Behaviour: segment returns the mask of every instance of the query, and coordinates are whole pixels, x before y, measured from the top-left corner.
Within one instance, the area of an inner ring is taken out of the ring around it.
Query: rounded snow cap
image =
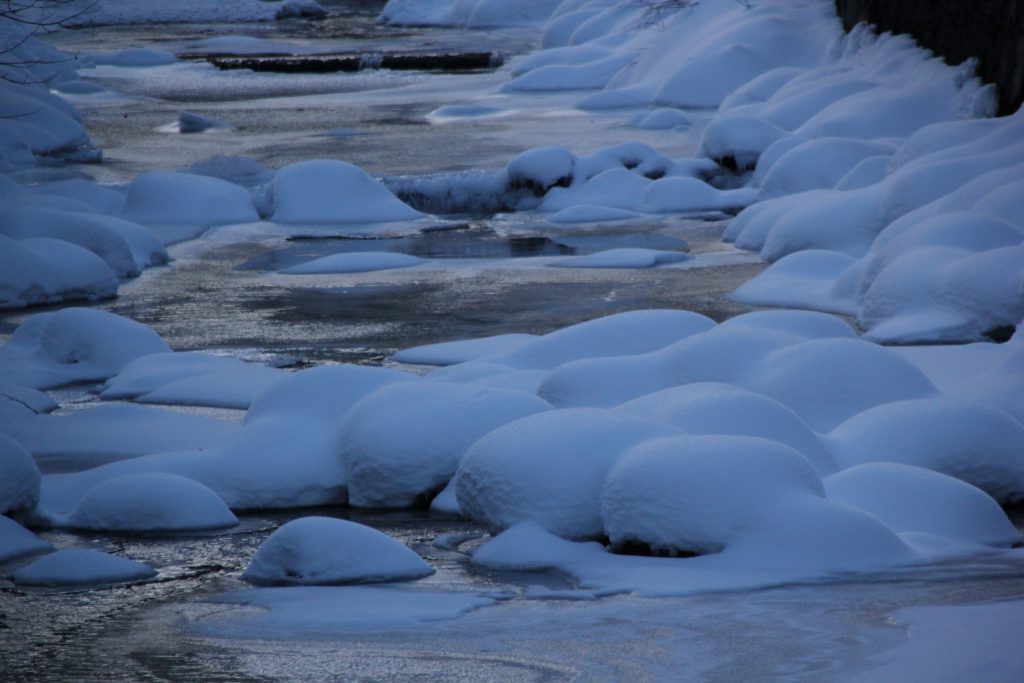
[[[246,581],[257,583],[303,585],[385,582],[419,579],[435,571],[413,551],[384,533],[360,524],[339,519],[314,516],[291,521],[276,530],[260,547],[242,577]]]

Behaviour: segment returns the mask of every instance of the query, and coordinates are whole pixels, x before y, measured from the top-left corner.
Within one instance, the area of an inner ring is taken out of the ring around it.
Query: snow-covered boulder
[[[536,396],[518,391],[436,381],[398,383],[381,388],[361,400],[348,411],[338,433],[340,456],[347,472],[350,504],[360,507],[407,507],[428,501],[448,483],[469,446],[483,435],[513,420],[550,409],[550,405]]]
[[[129,220],[149,225],[161,226],[167,224],[193,224],[204,227],[233,223],[242,223],[260,220],[251,196],[244,188],[217,178],[184,173],[161,171],[151,171],[138,176],[129,186],[125,206],[121,215]]]
[[[782,348],[767,355],[744,381],[742,385],[780,401],[799,415],[815,430],[825,432],[863,411],[885,403],[934,396],[937,390],[919,369],[892,351],[868,342],[852,339],[817,339]]]
[[[7,517],[0,515],[0,563],[29,555],[51,551],[53,548],[51,544],[43,540],[17,523]]]
[[[692,258],[689,254],[683,252],[647,249],[641,248],[617,248],[585,255],[569,257],[551,262],[547,266],[563,268],[621,268],[625,269],[650,268],[665,264],[676,263],[688,260]]]
[[[552,332],[509,352],[492,356],[487,360],[512,367],[550,369],[569,362],[586,358],[605,357],[643,353],[661,348],[694,334],[707,330],[714,326],[714,322],[705,316],[687,311],[669,310],[637,310],[597,318]]]
[[[281,169],[273,180],[274,206],[273,220],[285,223],[329,223],[384,222],[415,220],[423,215],[400,200],[378,181],[369,176],[357,166],[346,162],[331,160],[311,160],[292,164]]]
[[[870,512],[897,532],[923,533],[990,545],[1007,546],[1020,543],[1022,538],[997,503],[983,491],[965,482],[932,470],[890,462],[878,462],[855,466],[823,479],[827,498]]]
[[[637,444],[677,433],[671,427],[639,417],[594,409],[569,409],[541,413],[512,422],[483,437],[469,449],[454,478],[455,492],[462,513],[484,524],[494,533],[521,522],[533,522],[551,532],[567,538],[596,538],[605,534],[600,511],[600,495],[607,473],[623,454]]]
[[[754,527],[764,515],[783,500],[794,497],[823,496],[822,484],[810,462],[794,449],[766,439],[738,436],[679,436],[643,443],[624,455],[608,476],[601,503],[604,525],[612,545],[621,548],[636,544],[649,547],[653,552],[703,554],[719,552]]]
[[[318,366],[290,373],[268,388],[254,400],[245,417],[246,424],[269,418],[303,419],[322,424],[337,424],[347,411],[364,397],[382,387],[398,382],[405,382],[417,379],[415,375],[395,370],[372,366],[343,364]]]
[[[838,468],[825,446],[818,437],[796,413],[774,399],[729,384],[700,382],[670,388],[635,399],[620,406],[619,410],[650,419],[664,421],[686,433],[711,435],[720,434],[759,437],[785,444],[803,454],[812,464],[820,476],[834,473]]]
[[[31,586],[57,586],[102,584],[132,581],[147,579],[156,575],[155,571],[147,565],[124,558],[95,550],[83,549],[63,549],[44,556],[30,564],[16,571],[12,576],[15,584]]]
[[[94,300],[115,296],[120,282],[118,277],[102,259],[89,250],[61,240],[45,238],[34,238],[14,240],[0,234],[0,308],[16,308],[38,304],[74,300]]]
[[[238,521],[218,495],[202,484],[178,475],[161,473],[146,473],[114,477],[87,491],[70,515],[62,522],[62,526],[93,531],[146,532],[192,531],[225,528],[237,525]]]
[[[366,526],[345,520],[323,517],[304,517],[287,523],[275,531],[259,548],[242,576],[245,580],[255,583],[310,585],[385,582],[419,579],[435,571],[413,551],[388,535]]]
[[[102,380],[114,375],[129,361],[144,355],[169,351],[169,347],[152,329],[127,318],[98,310],[83,308],[68,308],[58,311],[34,315],[21,324],[0,351],[0,368],[13,381],[37,388],[49,388],[77,381]]]
[[[830,448],[840,466],[846,468],[869,462],[895,462],[934,470],[967,482],[985,491],[1002,504],[1024,501],[1024,426],[1002,411],[967,401],[936,397],[887,403],[859,413],[835,428],[829,435]]]
[[[38,504],[41,474],[31,455],[17,442],[0,431],[0,514],[21,510],[30,510]]]

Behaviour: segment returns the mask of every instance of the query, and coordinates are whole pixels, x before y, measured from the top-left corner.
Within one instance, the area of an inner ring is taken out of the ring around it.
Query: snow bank
[[[405,507],[428,501],[447,484],[469,446],[483,435],[512,420],[551,408],[545,401],[524,392],[436,381],[399,383],[379,389],[360,401],[349,410],[339,431],[340,456],[346,469],[350,504],[360,507]]]
[[[117,51],[85,54],[80,57],[84,64],[117,66],[124,67],[142,67],[161,66],[172,64],[177,61],[174,55],[170,53],[143,48],[128,48]]]
[[[330,223],[385,222],[413,220],[424,215],[402,202],[385,187],[355,166],[346,162],[327,160],[311,160],[289,165],[279,171],[273,180],[274,206],[273,220],[286,223]]]
[[[0,514],[23,510],[30,510],[36,506],[39,500],[39,490],[41,478],[39,470],[31,456],[21,445],[0,431]]]
[[[242,576],[245,580],[255,583],[302,585],[385,582],[417,579],[431,574],[435,571],[413,551],[388,535],[366,526],[345,520],[323,517],[305,517],[287,523],[275,531],[260,547]]]
[[[81,308],[68,308],[59,311],[34,315],[21,324],[0,351],[0,368],[9,380],[35,388],[50,388],[78,381],[103,380],[117,373],[126,363],[140,356],[169,351],[167,345],[150,328],[126,318],[97,310]]]
[[[87,491],[67,518],[59,521],[60,526],[95,531],[132,532],[147,532],[190,531],[225,528],[237,525],[238,521],[217,494],[201,484],[178,475],[155,473],[147,473],[112,478]]]
[[[102,584],[141,580],[153,577],[157,574],[152,568],[144,564],[95,550],[79,549],[63,549],[47,555],[20,569],[11,576],[17,585],[38,586],[61,586]]]

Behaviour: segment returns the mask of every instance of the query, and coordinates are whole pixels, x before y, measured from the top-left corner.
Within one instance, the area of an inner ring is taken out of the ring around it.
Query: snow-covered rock
[[[61,526],[94,531],[131,532],[149,532],[192,531],[233,527],[239,522],[218,495],[208,488],[192,480],[174,474],[146,473],[111,478],[87,491],[67,518],[59,522]]]
[[[627,450],[642,442],[676,433],[672,427],[638,417],[593,409],[570,409],[545,412],[512,422],[483,437],[469,449],[454,478],[455,492],[462,513],[484,524],[494,533],[522,522],[532,522],[551,532],[567,538],[597,538],[604,534],[600,510],[600,494],[608,471]]]
[[[852,467],[823,479],[827,498],[862,509],[877,517],[895,531],[931,534],[973,542],[1001,546],[1007,546],[1020,543],[1022,538],[997,503],[980,489],[957,479],[934,471],[913,466],[887,462],[876,462]]]
[[[22,446],[4,433],[0,432],[0,514],[5,514],[13,511],[30,510],[36,506],[39,500],[39,491],[41,476],[38,468],[31,456]]]
[[[683,252],[658,250],[638,248],[617,248],[586,255],[569,257],[551,262],[547,266],[563,268],[652,268],[660,265],[685,261],[693,257]]]
[[[251,582],[296,585],[313,585],[401,581],[422,578],[435,571],[409,548],[385,534],[369,527],[345,520],[323,517],[304,517],[287,523],[278,529],[260,546],[241,578]]]
[[[67,308],[62,310],[34,315],[21,324],[0,351],[0,368],[9,380],[37,388],[49,388],[77,381],[103,380],[115,374],[128,362],[143,355],[169,351],[168,347],[153,330],[130,319],[98,310],[82,308]]]
[[[53,551],[53,546],[7,517],[0,515],[0,563],[29,555]]]
[[[182,173],[163,171],[150,171],[139,176],[129,185],[126,202],[122,216],[130,220],[154,227],[159,236],[167,224],[182,224],[193,225],[200,229],[222,224],[251,222],[259,220],[251,195],[241,187],[218,178]]]
[[[756,526],[766,513],[788,497],[823,496],[822,484],[810,462],[797,451],[780,443],[752,437],[732,436],[677,436],[641,444],[622,457],[609,474],[603,493],[601,507],[605,529],[613,546],[626,547],[635,544],[648,546],[655,552],[701,554],[719,552]]]
[[[797,414],[776,400],[729,384],[697,382],[667,389],[643,396],[621,405],[619,410],[639,416],[666,422],[684,432],[692,434],[722,434],[759,437],[779,442],[797,450],[811,462],[820,476],[834,473],[838,468],[822,441]]]
[[[835,428],[829,435],[829,447],[843,469],[870,462],[895,462],[934,470],[965,481],[985,491],[1001,503],[1024,501],[1024,426],[1002,411],[968,401],[936,397],[887,403],[859,413]]]
[[[155,576],[156,572],[147,565],[124,558],[95,550],[83,549],[64,549],[46,555],[13,573],[12,578],[16,584],[30,586],[61,586],[103,584],[142,580]]]
[[[424,215],[402,202],[380,183],[355,166],[346,162],[330,160],[313,160],[295,163],[281,169],[274,178],[273,185],[275,211],[272,220],[285,223],[329,223],[384,222],[414,220]]]
[[[350,504],[360,507],[406,507],[428,501],[448,483],[469,446],[481,436],[513,420],[551,408],[544,400],[524,392],[437,381],[399,383],[384,387],[367,396],[349,410],[339,431],[340,456],[346,469]]]

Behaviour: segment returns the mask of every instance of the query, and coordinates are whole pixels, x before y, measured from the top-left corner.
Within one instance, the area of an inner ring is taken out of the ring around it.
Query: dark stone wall
[[[835,0],[837,10],[847,31],[862,20],[874,24],[881,31],[910,34],[923,46],[931,50],[951,64],[958,64],[971,57],[979,58],[978,74],[986,81],[996,84],[999,90],[1000,114],[1014,113],[1024,100],[1024,0]]]

